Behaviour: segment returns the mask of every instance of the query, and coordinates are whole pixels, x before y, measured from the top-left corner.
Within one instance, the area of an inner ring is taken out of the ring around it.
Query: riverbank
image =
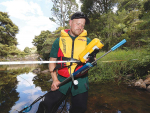
[[[21,56],[15,56],[17,55],[10,57],[0,57],[0,61],[37,61],[39,56],[38,54],[29,54],[31,55]]]
[[[117,50],[108,54],[97,62],[97,66],[94,67],[89,70],[89,81],[93,82],[97,82],[106,81],[113,80],[117,82],[119,82],[123,81],[132,86],[134,86],[141,89],[148,89],[146,88],[150,85],[145,82],[150,74],[150,55],[148,51],[143,48],[144,49],[140,48],[139,49],[129,50],[128,51],[124,50]],[[104,54],[106,53],[104,52],[99,52],[101,53],[97,54],[97,58],[98,58]],[[138,82],[141,78],[143,81],[144,82]]]

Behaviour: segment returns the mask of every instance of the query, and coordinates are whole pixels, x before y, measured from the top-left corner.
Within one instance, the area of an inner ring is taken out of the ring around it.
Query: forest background
[[[79,0],[82,2],[81,11],[85,13],[89,17],[91,24],[84,27],[88,32],[88,37],[92,39],[99,38],[103,42],[105,46],[103,47],[101,51],[106,52],[113,46],[117,43],[123,39],[127,39],[127,43],[122,46],[120,52],[115,54],[114,57],[117,57],[119,53],[121,53],[127,50],[130,54],[138,56],[138,58],[141,58],[139,62],[131,63],[131,58],[127,59],[126,68],[122,69],[120,68],[125,64],[112,64],[112,68],[115,65],[118,71],[117,74],[124,73],[128,74],[132,73],[136,73],[136,77],[142,74],[146,75],[150,73],[150,62],[149,64],[150,56],[149,52],[150,50],[150,0]],[[34,37],[32,44],[36,47],[31,48],[27,47],[22,51],[17,48],[18,41],[17,43],[16,35],[19,31],[18,26],[13,23],[10,18],[8,14],[4,12],[0,12],[0,55],[1,59],[15,56],[19,57],[23,57],[26,55],[34,53],[38,53],[42,59],[47,60],[49,59],[49,54],[53,43],[55,39],[59,37],[62,29],[69,29],[68,21],[71,16],[74,12],[78,11],[78,5],[75,0],[52,0],[53,4],[53,9],[52,7],[51,12],[54,16],[49,18],[50,20],[55,22],[60,26],[56,30],[52,32],[48,30],[46,31],[41,31],[40,35]],[[113,11],[114,8],[118,8],[116,12]],[[135,54],[139,52],[140,56]],[[105,66],[101,67],[104,69]],[[124,58],[128,56],[125,55]],[[105,64],[109,66],[110,64]],[[107,73],[109,72],[107,68]],[[113,69],[110,74],[112,74]],[[140,72],[138,71],[140,68]]]

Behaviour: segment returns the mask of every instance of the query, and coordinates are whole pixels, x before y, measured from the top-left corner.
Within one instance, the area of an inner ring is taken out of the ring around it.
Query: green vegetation
[[[4,12],[1,12],[0,10],[0,56],[3,57],[11,57],[15,55],[22,56],[26,55],[25,54],[25,53],[19,50],[16,46],[18,43],[16,37],[16,35],[18,32],[19,31],[18,26],[15,25],[10,19],[8,14]]]
[[[59,27],[56,31],[52,32],[48,31],[49,30],[45,31],[41,31],[41,34],[39,36],[35,36],[35,38],[34,38],[32,43],[37,47],[37,52],[40,56],[42,58],[46,60],[50,59],[49,58],[50,51],[53,43],[56,38],[60,37],[60,33],[62,29],[65,29],[63,27]]]
[[[93,1],[85,0],[80,0],[83,2],[82,11],[88,15],[91,21],[90,25],[84,28],[88,31],[89,37],[93,39],[93,38],[97,37],[101,39],[105,44],[105,50],[109,50],[114,44],[120,41],[125,38],[127,40],[126,47],[131,48],[142,47],[147,44],[147,42],[149,39],[150,34],[150,30],[149,25],[150,27],[150,21],[149,14],[150,8],[145,4],[150,4],[149,0],[118,0],[120,1],[114,0],[109,1],[101,0],[91,0]],[[118,10],[114,13],[112,9],[115,7],[113,6],[117,6]]]
[[[8,46],[10,45],[0,43],[0,55],[1,57],[5,57],[9,58],[10,57],[14,57],[16,54],[18,57],[22,57],[26,55],[26,53],[19,50],[15,45],[11,46]]]
[[[134,75],[130,78],[134,79],[145,78],[146,75],[150,74],[150,55],[147,51],[147,50],[139,48],[140,49],[128,50],[129,51],[122,50],[118,50],[110,53],[97,62],[97,66],[93,67],[89,72],[89,80],[92,82],[96,82],[102,80],[117,79],[122,80],[120,79],[124,78],[128,79],[126,75],[131,74],[133,74]],[[97,54],[97,58],[103,55],[106,52],[99,52],[101,53]]]
[[[30,54],[30,48],[28,47],[27,46],[24,50],[25,53]]]
[[[78,5],[75,0],[58,0],[60,1],[56,0],[52,0],[53,4],[53,6],[51,10],[52,14],[52,18],[51,16],[49,19],[54,22],[60,26],[61,26],[65,27],[68,23],[69,18],[70,20],[70,15],[75,12],[78,11]],[[56,18],[53,18],[54,17]]]
[[[101,55],[107,51],[113,46],[119,42],[123,39],[125,39],[128,41],[124,45],[119,48],[120,50],[115,51],[106,56],[102,59],[103,61],[112,60],[112,62],[104,62],[98,61],[97,67],[92,68],[89,72],[90,72],[90,81],[96,81],[115,78],[120,78],[125,77],[129,74],[133,74],[133,78],[143,78],[149,73],[150,62],[149,64],[150,56],[149,54],[150,50],[150,4],[149,0],[107,0],[109,1],[103,0],[80,0],[82,3],[81,11],[88,15],[91,22],[89,26],[85,26],[85,28],[88,32],[88,35],[91,39],[98,38],[103,41],[105,46],[101,49],[104,51],[97,55],[97,57]],[[61,29],[68,28],[68,24],[64,27],[60,27],[66,25],[61,21],[60,26],[56,31],[52,32],[46,31],[42,31],[40,35],[34,37],[33,44],[37,47],[37,51],[43,59],[48,59],[50,50],[53,43],[55,39],[59,37]],[[52,10],[54,14],[57,14],[63,10],[54,6]],[[113,12],[113,7],[117,7],[117,11]],[[63,20],[63,12],[59,17]],[[66,17],[72,16],[71,14]],[[116,61],[118,60],[124,60],[122,61]]]

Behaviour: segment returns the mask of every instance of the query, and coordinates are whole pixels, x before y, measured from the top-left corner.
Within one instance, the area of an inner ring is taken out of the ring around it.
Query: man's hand
[[[87,58],[85,62],[85,63],[90,62],[90,63],[96,60],[96,58],[95,56],[91,62],[91,59],[89,58]]]
[[[85,62],[86,63],[90,61],[90,58],[87,58]]]
[[[53,82],[51,86],[51,90],[54,91],[58,89],[60,88],[58,87],[57,87],[59,83],[60,85],[60,81],[58,80],[56,71],[53,71],[56,66],[56,63],[51,63],[49,64],[49,68],[53,81]],[[57,59],[58,58],[54,58],[50,57],[50,61],[56,61]]]
[[[60,81],[59,80],[55,80],[55,82],[54,80],[51,86],[51,90],[54,91],[60,88],[58,87],[57,87],[60,83]]]

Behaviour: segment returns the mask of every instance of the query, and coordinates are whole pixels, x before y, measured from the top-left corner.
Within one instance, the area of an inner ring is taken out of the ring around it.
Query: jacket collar
[[[61,30],[61,37],[69,36],[68,32],[71,30],[67,29],[65,30]],[[87,36],[87,31],[86,30],[82,30],[84,31],[78,36],[83,37]]]

